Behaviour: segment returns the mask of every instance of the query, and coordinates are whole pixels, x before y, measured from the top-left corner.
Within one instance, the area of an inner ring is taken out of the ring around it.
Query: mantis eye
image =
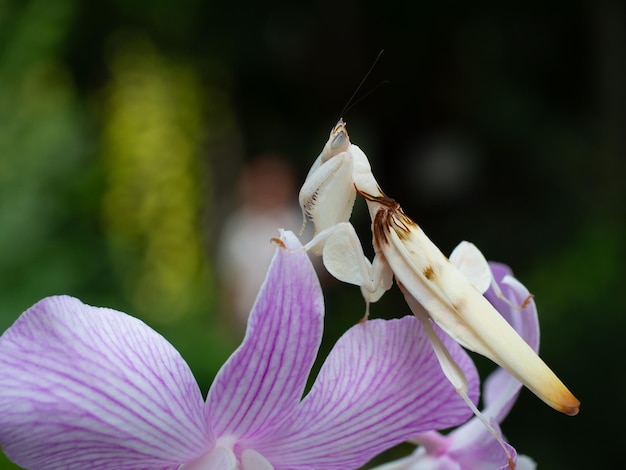
[[[343,130],[337,134],[332,141],[330,146],[332,150],[336,150],[344,146],[347,141],[347,136],[346,134]]]

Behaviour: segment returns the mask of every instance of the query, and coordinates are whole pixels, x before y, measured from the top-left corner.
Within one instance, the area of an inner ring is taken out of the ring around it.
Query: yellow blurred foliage
[[[190,310],[198,290],[208,290],[207,268],[201,242],[199,181],[200,177],[199,155],[203,129],[202,92],[197,75],[190,66],[164,58],[147,39],[132,36],[116,44],[109,61],[110,81],[105,91],[102,154],[107,187],[103,199],[103,217],[112,255],[132,302],[140,314],[164,321],[176,320]]]

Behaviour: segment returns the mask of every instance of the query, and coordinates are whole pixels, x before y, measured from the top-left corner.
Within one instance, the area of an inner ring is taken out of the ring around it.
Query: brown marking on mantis
[[[409,240],[412,234],[414,229],[419,229],[418,225],[409,217],[404,213],[398,204],[398,208],[394,212],[393,216],[393,220],[394,224],[397,228],[396,232],[399,238],[406,241]]]
[[[385,195],[382,191],[378,185],[379,195],[374,195],[361,191],[355,184],[355,188],[358,194],[368,201],[375,202],[387,207],[394,207],[399,205],[395,200]]]
[[[389,245],[389,231],[390,227],[389,220],[389,213],[387,209],[382,209],[377,212],[375,216],[372,224],[373,238],[374,245],[378,252],[382,252],[382,244]]]
[[[423,271],[423,273],[426,278],[426,279],[431,280],[435,277],[435,274],[433,269],[432,266],[427,266]]]
[[[414,229],[419,227],[413,220],[404,213],[399,203],[387,196],[381,191],[379,196],[374,196],[357,189],[357,193],[369,201],[376,202],[382,206],[376,213],[373,223],[374,239],[376,244],[377,239],[388,243],[387,233],[393,229],[401,240],[405,240],[409,239]]]

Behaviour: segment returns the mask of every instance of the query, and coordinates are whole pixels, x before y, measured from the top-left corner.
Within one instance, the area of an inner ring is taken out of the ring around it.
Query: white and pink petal
[[[398,320],[373,320],[354,326],[338,341],[325,362],[311,390],[295,413],[278,428],[258,437],[255,449],[271,461],[276,469],[301,470],[323,468],[329,470],[359,467],[384,450],[426,430],[447,428],[462,423],[472,414],[443,374],[422,326],[412,315]],[[441,334],[442,339],[468,379],[470,397],[476,401],[478,394],[478,376],[473,363],[465,351],[445,335]]]
[[[281,232],[281,239],[284,246],[277,249],[266,278],[251,312],[244,341],[219,371],[207,397],[207,406],[215,435],[219,437],[225,436],[236,441],[239,451],[251,447],[248,440],[281,422],[298,407],[321,341],[324,313],[322,292],[316,274],[309,258],[295,235],[290,232]]]
[[[89,306],[72,297],[59,296],[44,299],[25,312],[0,338],[0,443],[9,458],[25,468],[49,469],[68,468],[116,469],[177,468],[179,464],[193,460],[213,445],[214,439],[208,428],[200,390],[188,366],[176,350],[160,335],[139,320],[117,311]]]
[[[512,326],[525,341],[532,347],[536,353],[539,349],[539,325],[536,305],[527,288],[514,277],[509,267],[505,265],[491,262],[489,264],[495,280],[506,300],[498,298],[491,287],[484,295]],[[520,382],[504,369],[498,367],[485,381],[483,389],[483,399],[484,405],[483,414],[489,418],[493,418],[496,422],[501,423],[509,412],[514,404],[522,387]]]
[[[413,454],[399,461],[378,467],[377,470],[447,470],[469,468],[497,468],[508,469],[507,458],[501,446],[478,418],[475,417],[444,437],[436,432],[426,433],[416,437],[416,442],[422,444]],[[513,276],[509,267],[498,263],[489,263],[494,278],[501,292],[507,300],[499,298],[494,289],[490,288],[484,295],[536,352],[539,344],[539,329],[536,306],[527,289]],[[523,385],[503,368],[497,368],[486,380],[483,387],[484,416],[491,420],[492,426],[499,431],[499,425],[511,409]],[[517,459],[516,469],[533,469],[535,465],[531,458],[524,456],[517,456],[514,448],[506,444],[510,454]],[[518,307],[525,304],[524,308]]]
[[[512,270],[507,266],[500,263],[490,262],[489,266],[491,270],[495,281],[506,299],[506,301],[499,298],[491,287],[484,295],[514,328],[527,343],[537,352],[539,349],[539,329],[537,308],[535,303],[527,288],[513,276]]]

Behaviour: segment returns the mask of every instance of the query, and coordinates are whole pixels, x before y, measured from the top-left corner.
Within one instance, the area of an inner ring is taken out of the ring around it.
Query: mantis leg
[[[391,288],[393,274],[388,265],[377,254],[372,265],[363,252],[362,245],[352,225],[348,222],[343,222],[332,226],[320,232],[308,243],[303,246],[305,250],[321,251],[324,265],[331,275],[343,282],[349,283],[360,287],[366,303],[366,313],[364,319],[367,319],[369,312],[369,304],[378,300],[387,289]]]
[[[443,373],[474,414],[484,425],[498,442],[504,451],[511,467],[513,458],[501,435],[478,409],[469,397],[467,393],[468,389],[466,376],[461,369],[452,358],[448,350],[435,331],[427,312],[419,302],[399,283],[398,283],[401,290],[409,307],[415,316],[422,324],[442,369]]]
[[[532,295],[525,300],[522,305],[515,305],[508,299],[504,295],[494,279],[490,268],[486,259],[480,250],[473,244],[463,240],[452,252],[450,256],[450,261],[482,295],[491,287],[497,297],[516,310],[523,310],[531,299]]]

